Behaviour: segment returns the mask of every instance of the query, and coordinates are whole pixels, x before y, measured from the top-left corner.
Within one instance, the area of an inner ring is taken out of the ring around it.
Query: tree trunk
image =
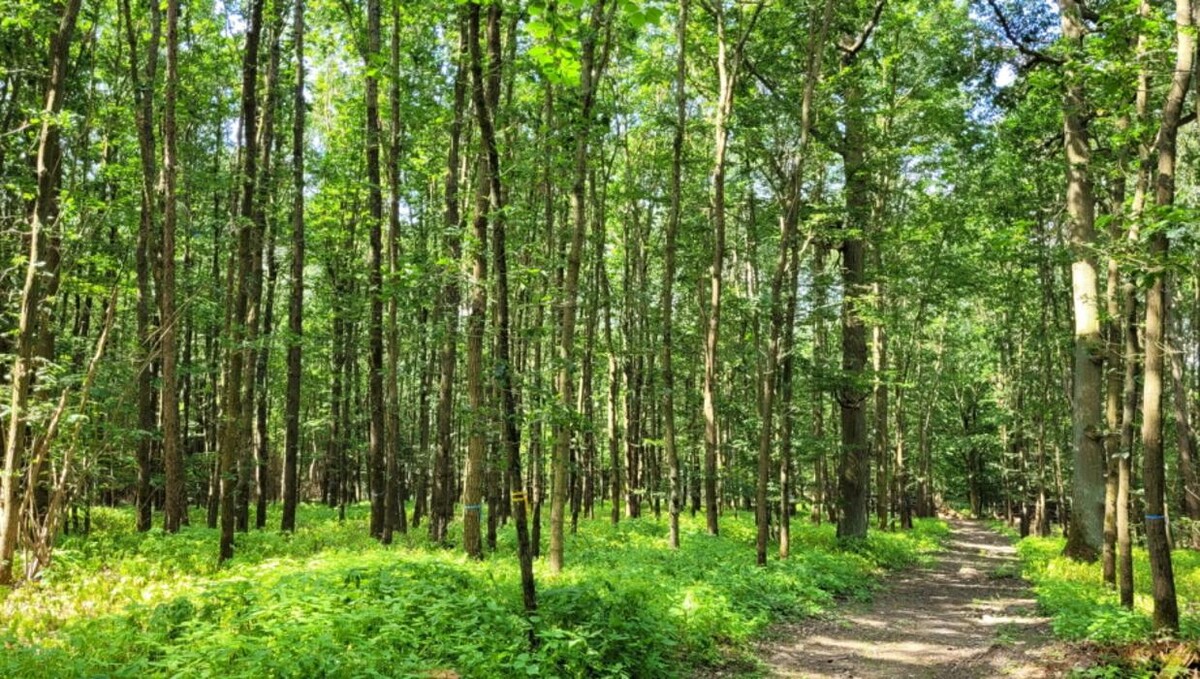
[[[187,511],[184,462],[182,453],[177,393],[176,348],[177,322],[175,307],[175,240],[177,216],[176,180],[178,159],[176,137],[176,103],[178,84],[178,32],[179,0],[167,0],[166,51],[166,76],[163,121],[163,174],[165,194],[164,217],[161,239],[162,273],[160,287],[162,410],[162,443],[165,483],[164,528],[169,533],[176,532],[185,521]]]
[[[1065,553],[1076,560],[1093,561],[1099,557],[1103,545],[1105,470],[1101,413],[1104,344],[1100,329],[1094,219],[1095,202],[1091,177],[1088,131],[1084,122],[1088,106],[1077,56],[1073,56],[1065,65],[1066,84],[1063,104],[1064,146],[1067,165],[1067,208],[1069,216],[1069,244],[1075,259],[1071,267],[1074,308],[1074,370],[1072,405],[1074,479],[1070,527]],[[1077,0],[1059,0],[1062,33],[1075,50],[1081,49],[1085,28]]]
[[[559,366],[556,387],[560,406],[566,414],[574,408],[573,385],[574,335],[576,316],[578,284],[583,240],[586,230],[585,188],[588,165],[588,151],[596,84],[600,76],[603,59],[597,60],[596,49],[601,33],[602,21],[609,12],[607,0],[594,0],[588,27],[581,35],[579,105],[578,117],[575,122],[575,146],[572,189],[570,197],[572,222],[566,270],[561,292]],[[551,573],[560,573],[563,565],[563,527],[567,490],[567,462],[574,428],[559,418],[555,420],[552,462],[551,533],[549,564]]]
[[[454,263],[452,270],[444,272],[441,309],[443,324],[437,424],[438,447],[433,472],[433,485],[430,512],[430,540],[440,543],[444,541],[453,508],[454,473],[452,464],[453,452],[451,434],[453,411],[453,384],[457,355],[458,315],[461,293],[458,278],[458,265],[462,254],[461,241],[463,227],[459,202],[460,147],[465,105],[468,70],[466,61],[468,48],[467,32],[465,22],[460,22],[460,36],[454,85],[454,109],[450,132],[450,141],[445,192],[445,237],[450,261]]]
[[[1143,389],[1143,428],[1146,544],[1149,555],[1154,605],[1153,625],[1155,630],[1178,630],[1179,616],[1165,510],[1165,476],[1163,449],[1162,389],[1168,320],[1166,285],[1166,268],[1169,243],[1166,231],[1160,230],[1152,235],[1150,244],[1151,288],[1147,294],[1145,330],[1145,369]],[[1157,144],[1158,158],[1155,186],[1156,206],[1167,209],[1174,204],[1178,128],[1194,65],[1195,38],[1192,29],[1192,0],[1176,0],[1176,62],[1172,80],[1163,109]]]
[[[13,566],[19,526],[19,476],[26,444],[26,417],[29,405],[29,390],[34,372],[33,357],[36,343],[37,311],[42,302],[43,230],[53,228],[58,217],[58,189],[61,164],[60,132],[57,122],[65,97],[70,45],[82,0],[67,0],[61,9],[59,24],[50,41],[49,50],[50,74],[46,85],[41,128],[37,139],[36,174],[36,191],[29,219],[28,256],[21,294],[14,352],[16,356],[11,373],[10,405],[5,445],[4,472],[0,481],[0,498],[3,502],[4,513],[0,528],[0,586],[13,583]]]
[[[678,0],[679,14],[676,27],[677,45],[675,84],[676,119],[672,145],[671,194],[670,212],[666,226],[660,307],[662,314],[662,372],[663,446],[668,465],[669,491],[668,513],[669,517],[668,545],[672,549],[679,549],[679,516],[682,506],[682,490],[680,484],[680,463],[676,445],[673,355],[673,319],[674,297],[673,289],[676,270],[676,244],[682,209],[682,168],[687,116],[686,79],[687,26],[689,11],[689,0]],[[599,251],[596,256],[602,258]]]
[[[250,370],[249,351],[239,348],[253,339],[250,328],[254,315],[250,308],[250,281],[253,253],[253,208],[258,166],[257,133],[257,84],[258,58],[264,0],[252,0],[242,72],[242,112],[243,166],[236,259],[231,258],[230,274],[232,279],[227,286],[231,303],[228,314],[230,347],[225,365],[223,406],[221,410],[220,459],[218,474],[220,489],[220,529],[219,561],[223,562],[233,557],[234,534],[238,508],[235,502],[240,479],[245,479],[245,450],[249,448],[248,410],[243,399],[245,376]]]
[[[367,0],[367,38],[364,66],[366,70],[366,153],[367,163],[370,258],[368,269],[368,294],[370,303],[368,325],[369,358],[368,364],[369,450],[369,485],[371,512],[369,531],[373,537],[382,538],[385,520],[386,475],[387,471],[385,456],[390,443],[385,440],[385,408],[383,383],[384,371],[382,256],[382,229],[383,215],[380,161],[380,137],[378,59],[381,43],[381,11],[380,0]]]
[[[862,237],[868,217],[868,172],[865,166],[865,135],[861,86],[855,79],[857,74],[849,73],[844,88],[844,98],[846,103],[845,136],[842,152],[846,178],[846,234],[842,242],[842,282],[844,292],[842,306],[842,384],[839,392],[842,449],[838,471],[839,517],[837,531],[839,538],[862,538],[867,534],[870,470],[865,404],[866,394],[861,384],[866,362],[866,336],[861,307],[866,303],[864,285],[864,245]]]
[[[300,401],[301,397],[305,248],[304,193],[305,189],[304,168],[305,124],[306,104],[304,98],[305,67],[304,56],[305,9],[303,0],[294,0],[293,13],[293,34],[295,54],[295,70],[292,139],[292,179],[293,183],[291,285],[289,292],[285,426],[281,531],[295,531],[299,493]]]

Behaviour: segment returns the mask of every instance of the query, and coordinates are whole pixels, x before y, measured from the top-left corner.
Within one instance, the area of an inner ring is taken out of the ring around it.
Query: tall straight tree
[[[476,163],[476,201],[473,222],[473,237],[470,242],[471,264],[469,311],[466,329],[467,351],[467,389],[470,412],[468,450],[464,471],[463,503],[463,535],[464,549],[471,558],[482,559],[481,527],[483,483],[486,461],[488,410],[485,402],[483,364],[485,323],[487,312],[487,250],[489,215],[492,205],[492,175],[500,172],[500,168],[491,164],[492,158],[487,148],[481,148]],[[495,133],[483,119],[487,112],[488,101],[480,46],[480,6],[476,1],[469,5],[468,38],[472,79],[472,98],[482,136]],[[488,32],[498,29],[499,4],[494,2],[489,7]],[[499,69],[499,64],[489,63],[489,69]],[[495,141],[484,138],[484,146]]]
[[[293,37],[295,53],[295,77],[293,95],[292,166],[293,199],[291,219],[292,223],[291,282],[289,301],[285,418],[281,531],[295,531],[299,493],[300,402],[301,398],[305,249],[305,193],[304,161],[306,104],[304,97],[305,72],[304,51],[305,16],[304,0],[294,0],[293,13]]]
[[[467,30],[464,13],[460,25],[453,95],[453,112],[451,121],[444,195],[445,199],[444,220],[445,239],[449,260],[454,263],[454,269],[446,272],[440,302],[443,321],[437,420],[437,434],[438,444],[433,471],[433,488],[429,527],[430,538],[435,542],[444,542],[454,504],[454,472],[453,468],[452,423],[454,412],[454,376],[457,359],[458,316],[461,293],[458,272],[458,263],[461,257],[463,227],[459,197],[460,150],[469,71],[467,61],[468,47]]]
[[[677,240],[682,210],[682,178],[684,146],[687,118],[686,76],[687,68],[687,26],[689,14],[689,0],[679,0],[676,33],[677,46],[675,84],[675,98],[676,114],[672,148],[671,201],[665,236],[662,287],[660,305],[662,316],[662,392],[663,446],[668,465],[669,487],[669,547],[679,549],[679,515],[682,510],[681,470],[676,441],[673,353],[673,319]]]
[[[721,303],[726,242],[726,173],[729,137],[728,125],[733,112],[735,87],[743,64],[744,48],[763,6],[762,2],[754,3],[749,19],[741,28],[741,35],[731,45],[727,35],[725,1],[718,1],[708,6],[716,24],[718,90],[713,122],[714,138],[711,183],[712,256],[709,272],[709,295],[704,336],[703,411],[704,416],[706,520],[708,532],[713,536],[719,533],[717,475],[717,461],[719,453],[719,426],[717,414],[718,361]]]
[[[868,529],[869,473],[869,455],[865,407],[866,396],[862,383],[866,360],[866,336],[862,311],[866,303],[864,284],[864,235],[869,219],[869,171],[866,165],[866,115],[861,82],[854,66],[876,26],[884,5],[884,0],[878,0],[870,18],[860,33],[843,35],[839,43],[841,68],[843,72],[844,134],[838,146],[844,164],[846,213],[842,246],[842,384],[838,398],[841,410],[841,452],[838,471],[839,512],[837,530],[839,538],[864,538]]]
[[[219,562],[232,558],[238,509],[236,502],[240,476],[244,479],[248,470],[243,462],[250,447],[249,426],[249,404],[244,393],[244,384],[254,382],[246,377],[252,370],[251,351],[242,348],[252,334],[250,328],[254,318],[250,303],[250,289],[254,252],[254,207],[258,167],[257,102],[258,64],[264,0],[252,0],[243,58],[241,119],[242,141],[242,167],[236,224],[237,246],[231,258],[230,275],[232,279],[227,286],[227,326],[228,348],[222,381],[223,391],[220,428],[218,480],[220,487],[220,525]]]
[[[139,222],[135,258],[138,297],[136,314],[138,339],[141,350],[137,365],[137,396],[139,432],[136,447],[137,474],[136,497],[136,526],[139,531],[150,530],[152,514],[151,480],[152,472],[153,433],[157,428],[153,378],[153,365],[157,362],[154,344],[152,273],[153,243],[156,227],[158,170],[153,109],[161,30],[161,16],[158,3],[148,2],[150,24],[148,41],[145,46],[144,65],[139,65],[140,29],[135,23],[129,0],[122,0],[131,81],[134,88],[135,122],[137,133],[141,174]]]
[[[378,61],[381,45],[381,0],[367,0],[367,37],[364,65],[366,73],[366,154],[367,166],[370,257],[368,269],[368,285],[369,307],[368,332],[369,480],[371,513],[370,535],[383,538],[385,518],[386,468],[385,452],[389,444],[385,439],[384,370],[382,256],[382,230],[383,214],[380,160],[379,73]]]
[[[777,263],[771,279],[770,326],[765,369],[761,372],[760,389],[760,409],[761,427],[759,432],[758,473],[756,488],[757,563],[765,566],[769,534],[768,507],[768,490],[771,468],[771,452],[774,446],[775,391],[781,384],[779,369],[784,359],[784,344],[794,324],[794,299],[798,272],[798,231],[804,164],[811,131],[812,102],[820,69],[822,52],[833,5],[832,0],[826,0],[817,32],[811,33],[806,53],[805,79],[800,109],[800,139],[788,178],[783,214],[780,221],[780,241]],[[789,476],[790,456],[785,456],[780,462],[780,557],[788,557],[790,499]],[[781,404],[785,408],[791,408],[786,400]]]
[[[1168,539],[1164,496],[1166,483],[1163,454],[1163,387],[1168,316],[1166,285],[1169,242],[1167,232],[1159,227],[1150,237],[1151,286],[1146,299],[1145,332],[1145,363],[1142,407],[1143,415],[1142,438],[1144,451],[1145,517],[1146,544],[1149,555],[1154,605],[1153,624],[1155,630],[1177,630],[1179,625],[1179,611],[1176,595],[1170,543]],[[1163,106],[1157,144],[1158,155],[1154,186],[1156,206],[1162,210],[1170,209],[1175,200],[1175,178],[1179,126],[1195,63],[1196,42],[1194,37],[1192,0],[1175,0],[1176,41],[1176,61],[1166,100]]]
[[[566,415],[575,408],[574,385],[575,326],[583,242],[587,226],[586,197],[585,193],[589,162],[589,139],[593,123],[596,89],[607,59],[609,27],[617,3],[606,0],[592,0],[586,26],[581,30],[579,103],[574,122],[574,161],[570,196],[571,226],[566,266],[560,294],[561,313],[559,321],[559,365],[555,388],[563,415],[555,419],[552,461],[551,533],[549,562],[551,573],[559,573],[563,565],[564,524],[567,493],[567,467],[574,427],[569,425]]]
[[[400,345],[399,328],[399,297],[392,288],[388,293],[387,365],[386,396],[387,407],[386,438],[388,446],[386,451],[385,516],[382,539],[385,544],[390,544],[395,531],[407,534],[407,518],[404,506],[407,491],[404,481],[404,469],[399,458],[401,454],[399,376]],[[394,284],[400,273],[401,240],[400,227],[400,154],[401,150],[400,45],[401,22],[399,0],[393,0],[392,5],[392,22],[389,101],[390,135],[388,167],[389,195],[388,265],[389,279]]]
[[[1102,404],[1103,342],[1100,330],[1097,263],[1094,252],[1095,232],[1095,202],[1090,163],[1089,133],[1085,123],[1088,107],[1082,70],[1083,39],[1086,33],[1081,8],[1077,0],[1059,0],[1061,31],[1073,55],[1064,63],[1063,136],[1067,170],[1067,206],[1069,218],[1069,241],[1074,260],[1071,266],[1072,294],[1074,313],[1074,371],[1072,403],[1074,482],[1066,553],[1076,559],[1094,561],[1100,554],[1103,543],[1105,472],[1106,466],[1103,445]]]
[[[161,393],[162,447],[165,483],[164,530],[175,533],[186,520],[185,472],[182,453],[177,396],[176,346],[177,324],[175,300],[176,274],[175,262],[177,211],[177,163],[176,106],[179,74],[178,69],[179,54],[178,45],[179,0],[167,0],[166,35],[166,75],[163,117],[163,162],[164,214],[161,239],[160,317],[161,321]]]

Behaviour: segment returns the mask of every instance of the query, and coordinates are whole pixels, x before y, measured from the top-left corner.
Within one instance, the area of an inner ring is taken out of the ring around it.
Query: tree
[[[1101,419],[1102,377],[1104,356],[1100,325],[1097,265],[1093,251],[1095,239],[1095,203],[1090,166],[1091,156],[1088,133],[1084,120],[1088,108],[1079,53],[1085,33],[1081,8],[1075,0],[1059,0],[1062,33],[1072,51],[1064,66],[1065,86],[1063,104],[1064,148],[1067,166],[1067,206],[1070,219],[1070,243],[1075,259],[1072,264],[1072,294],[1075,324],[1073,397],[1072,401],[1074,485],[1067,553],[1080,560],[1093,561],[1099,556],[1103,542],[1104,484],[1105,467]]]
[[[0,493],[5,511],[0,528],[0,585],[12,584],[20,514],[18,483],[20,470],[27,443],[25,422],[28,416],[30,386],[34,375],[33,354],[37,338],[35,334],[37,312],[43,296],[42,270],[45,253],[44,230],[54,229],[58,214],[58,182],[62,156],[58,115],[62,111],[65,99],[70,47],[81,4],[80,0],[68,0],[59,6],[60,18],[49,45],[50,73],[44,88],[43,117],[37,141],[36,174],[36,191],[29,217],[28,254],[26,259],[15,345],[15,358],[11,372],[10,405],[6,436],[4,471],[0,485]]]
[[[284,454],[282,492],[283,501],[281,531],[294,531],[296,526],[296,510],[299,499],[299,465],[303,331],[305,250],[305,175],[305,128],[306,106],[304,95],[305,72],[304,51],[305,13],[304,0],[293,0],[293,35],[295,55],[295,79],[293,88],[292,167],[293,201],[291,217],[292,231],[288,327]]]
[[[1153,627],[1157,630],[1176,630],[1179,624],[1172,560],[1165,522],[1162,400],[1167,321],[1165,267],[1169,244],[1168,235],[1160,229],[1152,234],[1150,243],[1151,285],[1146,298],[1145,335],[1145,366],[1142,407],[1143,414],[1142,439],[1144,449],[1145,515],[1146,542],[1150,560],[1154,603]],[[1158,159],[1155,180],[1155,204],[1159,209],[1170,208],[1175,201],[1175,176],[1178,132],[1184,102],[1190,86],[1194,62],[1193,6],[1191,0],[1175,0],[1176,62],[1166,100],[1163,106],[1157,144]]]
[[[861,86],[853,69],[861,51],[874,31],[885,3],[881,0],[876,3],[871,17],[857,35],[843,35],[839,43],[841,65],[844,84],[842,94],[845,102],[844,135],[837,147],[844,164],[846,213],[845,234],[842,241],[842,385],[838,398],[841,410],[841,432],[842,446],[838,475],[839,513],[837,532],[839,538],[862,538],[867,534],[869,489],[869,455],[864,404],[866,397],[861,383],[866,362],[866,340],[862,306],[866,303],[864,285],[864,236],[869,216],[869,176],[865,164],[866,134]]]

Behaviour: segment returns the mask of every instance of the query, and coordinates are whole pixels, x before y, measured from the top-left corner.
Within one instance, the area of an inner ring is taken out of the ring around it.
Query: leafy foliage
[[[690,668],[734,659],[769,622],[814,615],[841,597],[868,597],[879,569],[908,566],[926,558],[946,534],[944,523],[920,520],[912,533],[875,533],[854,553],[838,552],[832,527],[796,526],[792,558],[759,568],[746,558],[755,530],[748,517],[726,517],[721,538],[705,535],[702,523],[685,522],[682,549],[676,553],[666,548],[665,525],[650,519],[626,521],[615,528],[604,521],[585,521],[569,546],[575,559],[558,579],[539,571],[542,585],[539,614],[527,619],[522,611],[511,535],[504,534],[497,554],[481,564],[412,536],[390,549],[366,535],[366,507],[356,505],[342,524],[328,508],[305,507],[296,535],[256,531],[240,537],[238,554],[230,566],[219,570],[212,561],[213,531],[193,526],[174,536],[135,533],[130,512],[96,509],[92,536],[67,538],[46,578],[11,591],[2,604],[0,675],[29,677],[136,676],[306,677],[421,676],[448,669],[467,677],[520,676],[656,677],[686,675]],[[533,629],[541,643],[533,649],[528,632]]]
[[[1151,637],[1151,584],[1147,552],[1143,549],[1134,549],[1135,605],[1133,611],[1121,608],[1116,592],[1103,585],[1099,563],[1081,563],[1062,556],[1065,539],[1028,537],[1017,544],[1024,576],[1034,582],[1040,608],[1052,617],[1054,631],[1058,636],[1073,640],[1087,640],[1111,644],[1127,644],[1145,640]],[[1183,613],[1179,635],[1183,639],[1200,639],[1200,553],[1190,550],[1176,550],[1172,555],[1175,571],[1175,581]]]

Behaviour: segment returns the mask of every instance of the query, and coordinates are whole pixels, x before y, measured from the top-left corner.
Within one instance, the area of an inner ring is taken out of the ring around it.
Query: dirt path
[[[898,574],[868,603],[848,603],[829,618],[785,627],[764,645],[761,657],[773,677],[840,678],[889,678],[1056,677],[1065,673],[1070,665],[1063,647],[1054,643],[1048,623],[1036,615],[1033,594],[1028,583],[1014,576],[1018,572],[1015,550],[1004,537],[975,522],[952,520],[950,537],[935,566]]]

